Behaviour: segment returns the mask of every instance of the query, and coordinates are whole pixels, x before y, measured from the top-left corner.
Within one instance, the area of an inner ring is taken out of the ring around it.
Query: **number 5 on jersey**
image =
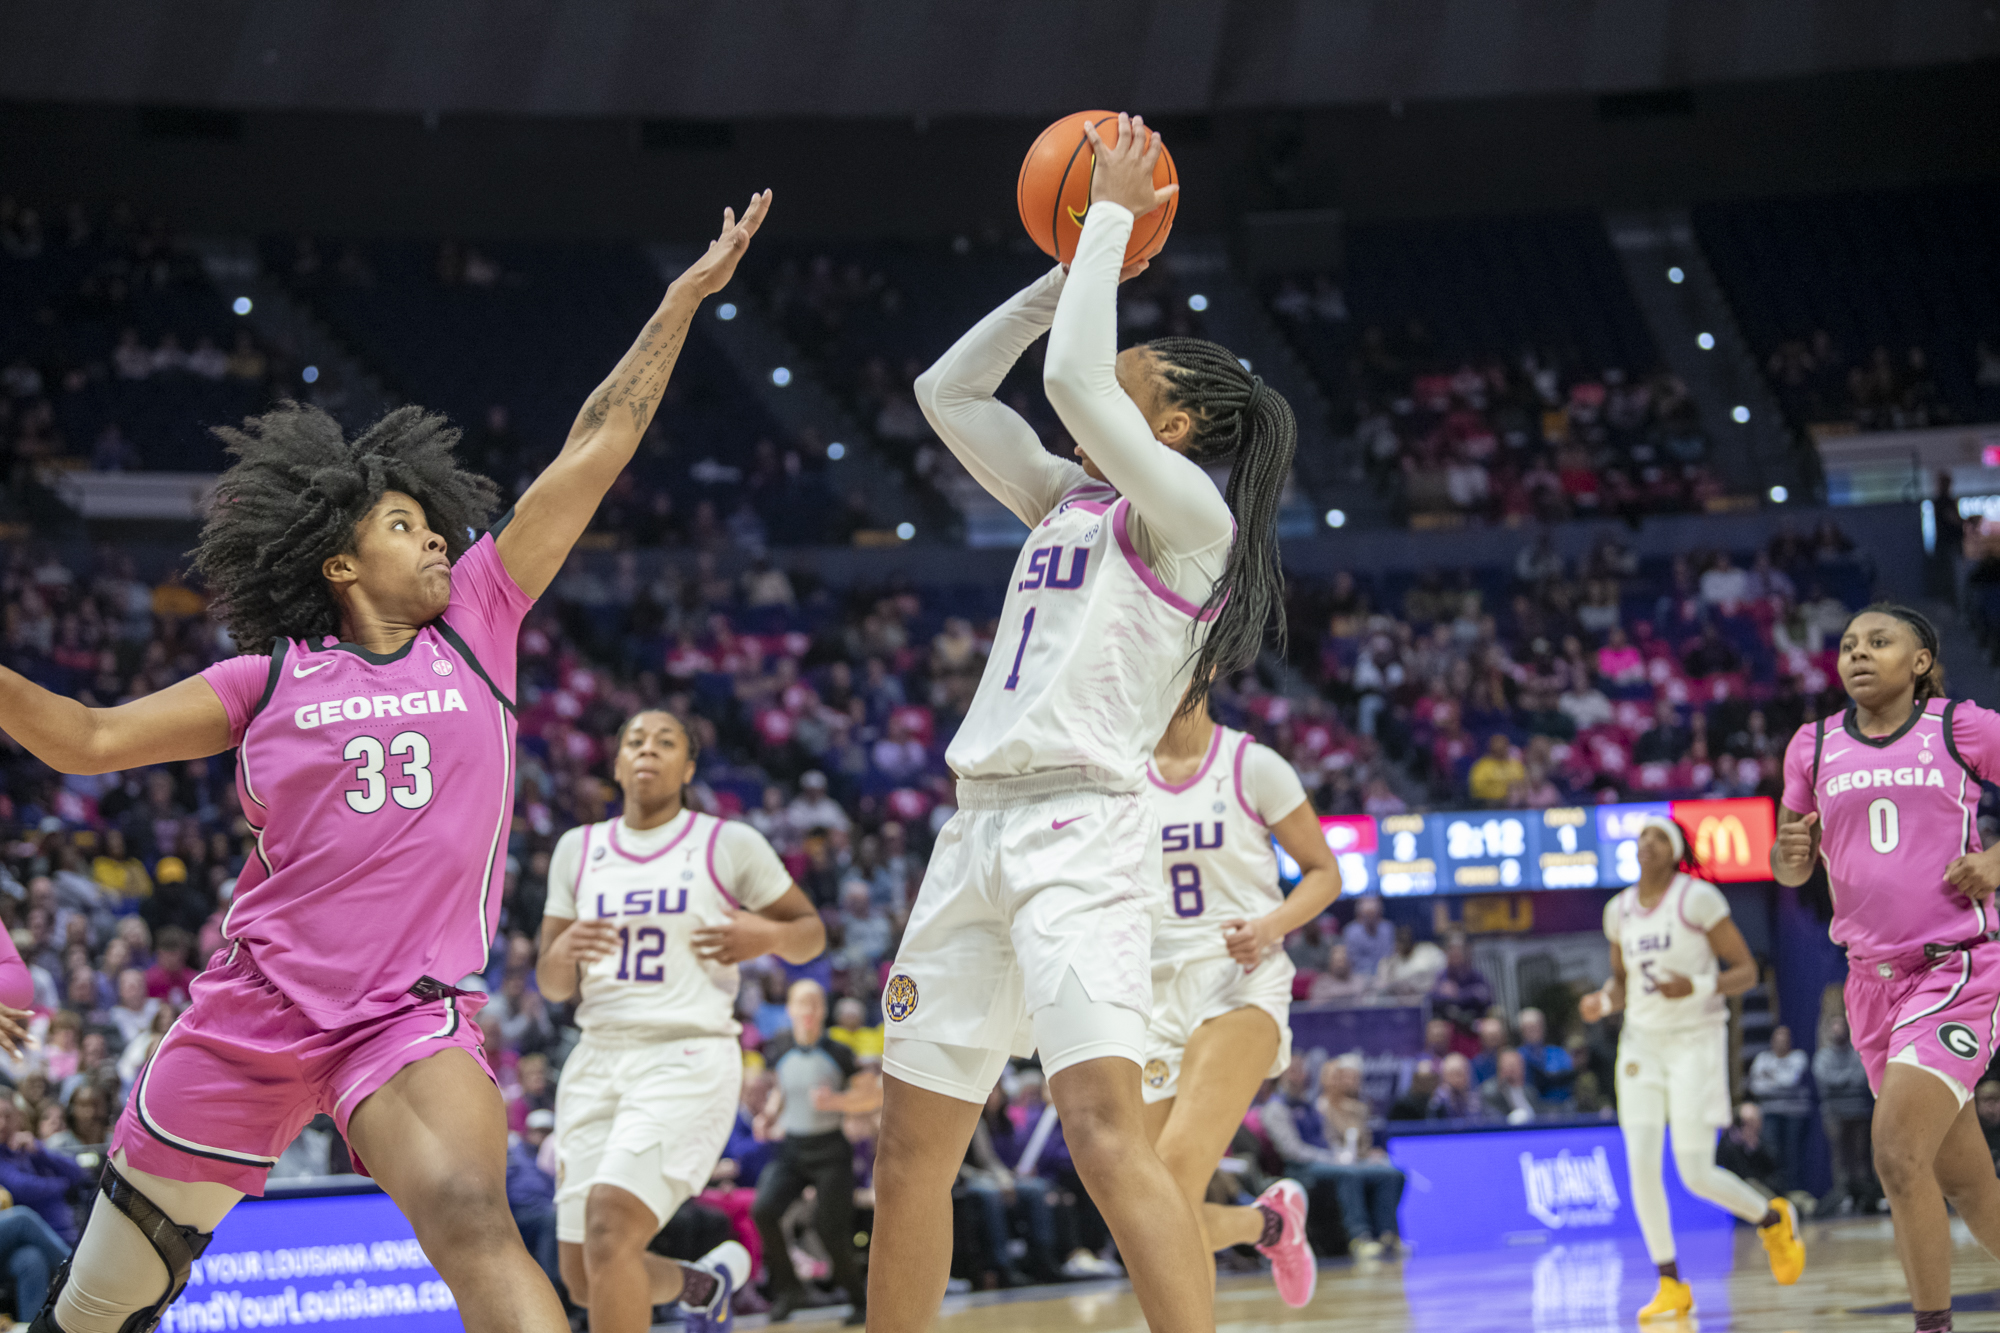
[[[417,809],[429,804],[434,792],[433,778],[429,770],[431,755],[429,739],[421,732],[405,731],[394,736],[388,744],[386,752],[382,741],[374,736],[358,735],[350,739],[342,754],[346,760],[359,762],[352,777],[362,784],[359,790],[349,789],[344,794],[347,803],[355,812],[367,814],[381,810],[390,797],[404,809]],[[391,786],[384,771],[387,756],[401,757],[402,780],[408,784]]]

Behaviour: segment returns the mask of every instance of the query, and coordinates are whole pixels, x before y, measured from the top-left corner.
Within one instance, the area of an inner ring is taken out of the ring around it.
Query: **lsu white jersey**
[[[1604,929],[1607,937],[1621,947],[1625,969],[1625,1026],[1650,1031],[1690,1030],[1727,1023],[1727,999],[1710,988],[1709,993],[1670,998],[1659,993],[1659,983],[1671,972],[1693,979],[1718,975],[1719,965],[1706,933],[1731,914],[1726,898],[1714,885],[1684,873],[1676,875],[1663,897],[1649,910],[1640,907],[1638,885],[1623,890],[1605,906]]]
[[[1147,757],[1160,739],[1191,676],[1192,658],[1208,631],[1198,606],[1166,587],[1142,560],[1127,529],[1131,506],[1106,483],[1089,480],[1070,491],[1030,534],[1014,567],[991,653],[968,714],[947,751],[947,762],[959,778],[991,779],[1078,768],[1109,791],[1136,792],[1144,788]]]
[[[583,971],[576,1021],[586,1036],[649,1040],[674,1040],[702,1036],[736,1036],[741,1030],[732,1010],[739,991],[738,968],[706,962],[693,951],[692,934],[698,928],[726,923],[730,907],[760,908],[769,902],[739,903],[716,874],[716,847],[726,828],[762,838],[746,825],[729,825],[707,814],[687,812],[666,845],[642,853],[630,845],[634,835],[616,818],[566,833],[580,845],[560,848],[551,865],[551,912],[580,920],[607,920],[617,927],[617,949]],[[556,898],[558,871],[563,872],[563,897],[573,899],[573,906]]]
[[[1167,784],[1149,758],[1147,766],[1151,800],[1161,819],[1166,910],[1154,934],[1155,962],[1227,956],[1222,929],[1227,921],[1262,917],[1282,904],[1278,865],[1268,825],[1284,817],[1306,799],[1301,783],[1283,759],[1245,733],[1217,725],[1202,765],[1183,783]]]

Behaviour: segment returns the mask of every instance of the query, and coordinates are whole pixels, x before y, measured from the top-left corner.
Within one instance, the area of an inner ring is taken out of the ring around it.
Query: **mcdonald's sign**
[[[1737,799],[1672,801],[1672,816],[1693,839],[1693,849],[1708,879],[1718,882],[1764,881],[1770,879],[1769,858],[1775,835],[1775,816],[1772,803],[1767,797]]]

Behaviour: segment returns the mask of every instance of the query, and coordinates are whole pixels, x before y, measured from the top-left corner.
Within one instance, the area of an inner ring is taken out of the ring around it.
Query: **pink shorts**
[[[262,1195],[269,1168],[316,1113],[329,1113],[344,1137],[354,1108],[408,1065],[454,1047],[466,1050],[492,1076],[480,1048],[483,1033],[474,1019],[484,996],[410,997],[406,1009],[330,1030],[313,1023],[245,957],[208,969],[193,982],[190,1006],[170,1028],[137,1080],[114,1132],[112,1150],[126,1152],[132,1166],[173,1180],[218,1183],[251,1195]],[[367,1170],[356,1154],[355,1170]]]
[[[1953,1079],[1967,1091],[1982,1079],[2000,1038],[2000,945],[1990,944],[1928,960],[1921,958],[1886,961],[1851,960],[1844,995],[1853,1044],[1863,1061],[1872,1090],[1879,1094],[1887,1062],[1909,1048],[1920,1066]]]

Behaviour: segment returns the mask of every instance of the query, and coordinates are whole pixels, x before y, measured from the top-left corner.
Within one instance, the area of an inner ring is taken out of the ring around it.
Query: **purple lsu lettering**
[[[1673,943],[1673,936],[1671,932],[1643,935],[1633,939],[1633,952],[1664,952],[1671,948]]]
[[[1168,825],[1163,828],[1163,845],[1166,852],[1180,852],[1192,850],[1217,850],[1223,846],[1225,824],[1221,821],[1216,821],[1211,824],[1196,823]],[[1212,841],[1205,839],[1205,833],[1212,835]]]
[[[621,916],[632,916],[653,914],[668,915],[684,913],[687,909],[688,893],[687,889],[660,888],[656,890],[649,889],[631,890],[624,894],[622,905],[607,910],[605,895],[600,894],[596,896],[597,918],[604,919]],[[669,895],[676,893],[678,898],[669,907]]]
[[[356,696],[307,704],[295,709],[295,723],[301,729],[311,729],[342,720],[356,721],[387,716],[412,716],[454,711],[470,711],[458,689],[445,689],[441,694],[438,690],[416,691],[401,695]]]
[[[1066,575],[1060,573],[1064,548],[1061,543],[1037,549],[1029,557],[1028,576],[1018,583],[1017,590],[1024,591],[1039,589],[1073,590],[1082,586],[1090,554],[1089,548],[1076,548],[1071,553],[1069,569]]]

